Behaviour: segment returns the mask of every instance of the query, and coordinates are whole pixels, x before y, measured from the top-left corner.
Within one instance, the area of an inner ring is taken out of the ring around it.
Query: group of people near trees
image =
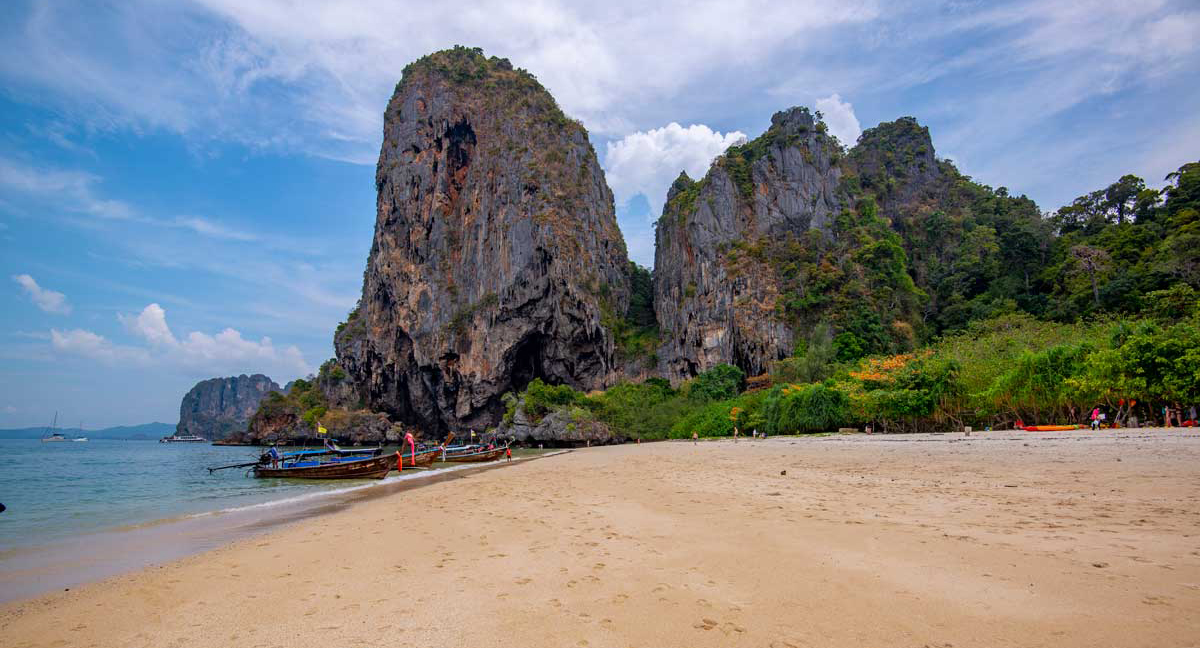
[[[1189,406],[1186,410],[1177,403],[1163,404],[1160,411],[1164,427],[1192,427],[1198,424],[1196,405]],[[1126,409],[1125,400],[1120,400],[1119,411],[1122,415],[1116,419],[1111,427],[1127,427],[1131,421],[1135,427],[1140,419],[1134,414],[1136,401],[1131,401]],[[1107,419],[1107,413],[1098,405],[1092,411],[1089,418],[1091,428],[1095,430],[1105,426]],[[1145,420],[1154,421],[1153,415]]]

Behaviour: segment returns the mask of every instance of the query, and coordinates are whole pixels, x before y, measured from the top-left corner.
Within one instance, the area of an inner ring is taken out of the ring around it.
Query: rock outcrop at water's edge
[[[561,410],[549,413],[536,422],[531,421],[518,406],[511,422],[502,424],[495,432],[500,439],[511,439],[514,444],[523,446],[566,447],[579,447],[622,443],[628,440],[623,436],[613,433],[607,425],[590,417],[573,418],[570,412]]]
[[[538,377],[584,390],[601,389],[614,373],[614,341],[603,320],[624,315],[628,302],[627,253],[614,215],[613,200],[584,127],[566,117],[535,77],[498,58],[485,58],[477,49],[457,48],[425,57],[407,67],[385,112],[384,137],[376,174],[378,194],[376,227],[359,306],[335,334],[336,355],[367,407],[431,431],[488,427],[498,422],[503,411],[500,397]]]
[[[248,422],[258,408],[260,403],[269,393],[280,391],[280,387],[269,378],[263,374],[244,375],[209,379],[200,382],[185,394],[180,405],[180,419],[176,429],[177,435],[195,435],[210,439],[220,439],[246,430]]]

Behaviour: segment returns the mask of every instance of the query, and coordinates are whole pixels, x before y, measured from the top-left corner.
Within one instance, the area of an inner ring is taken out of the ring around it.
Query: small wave
[[[209,516],[294,505],[310,501],[333,497],[352,492],[374,488],[418,478],[448,473],[478,467],[476,464],[462,464],[462,465],[430,470],[412,470],[369,483],[327,490],[321,490],[259,503],[220,509],[212,511],[190,514],[186,518],[199,518]]]

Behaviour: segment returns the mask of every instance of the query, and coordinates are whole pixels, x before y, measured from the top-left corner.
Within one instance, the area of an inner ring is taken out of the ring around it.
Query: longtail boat
[[[372,457],[336,456],[328,460],[301,456],[279,462],[275,468],[270,463],[253,465],[254,476],[258,478],[348,479],[381,479],[397,467],[397,454],[381,455]]]
[[[446,452],[443,461],[450,462],[466,463],[471,462],[486,462],[496,460],[505,454],[508,449],[508,445],[491,449],[472,449],[462,452]]]
[[[442,448],[434,448],[432,449],[418,451],[415,455],[410,452],[402,455],[403,464],[404,468],[415,467],[428,468],[439,458],[442,453]]]

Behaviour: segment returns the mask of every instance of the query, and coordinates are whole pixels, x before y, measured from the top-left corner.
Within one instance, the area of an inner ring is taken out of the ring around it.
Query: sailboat
[[[50,442],[64,442],[68,440],[60,433],[51,431],[56,430],[57,416],[57,412],[56,412],[51,426],[46,430],[46,434],[41,438],[41,442],[45,443]]]
[[[74,442],[87,442],[88,438],[85,436],[80,436],[70,439]],[[83,431],[82,424],[82,420],[79,425],[79,431],[81,432]]]

